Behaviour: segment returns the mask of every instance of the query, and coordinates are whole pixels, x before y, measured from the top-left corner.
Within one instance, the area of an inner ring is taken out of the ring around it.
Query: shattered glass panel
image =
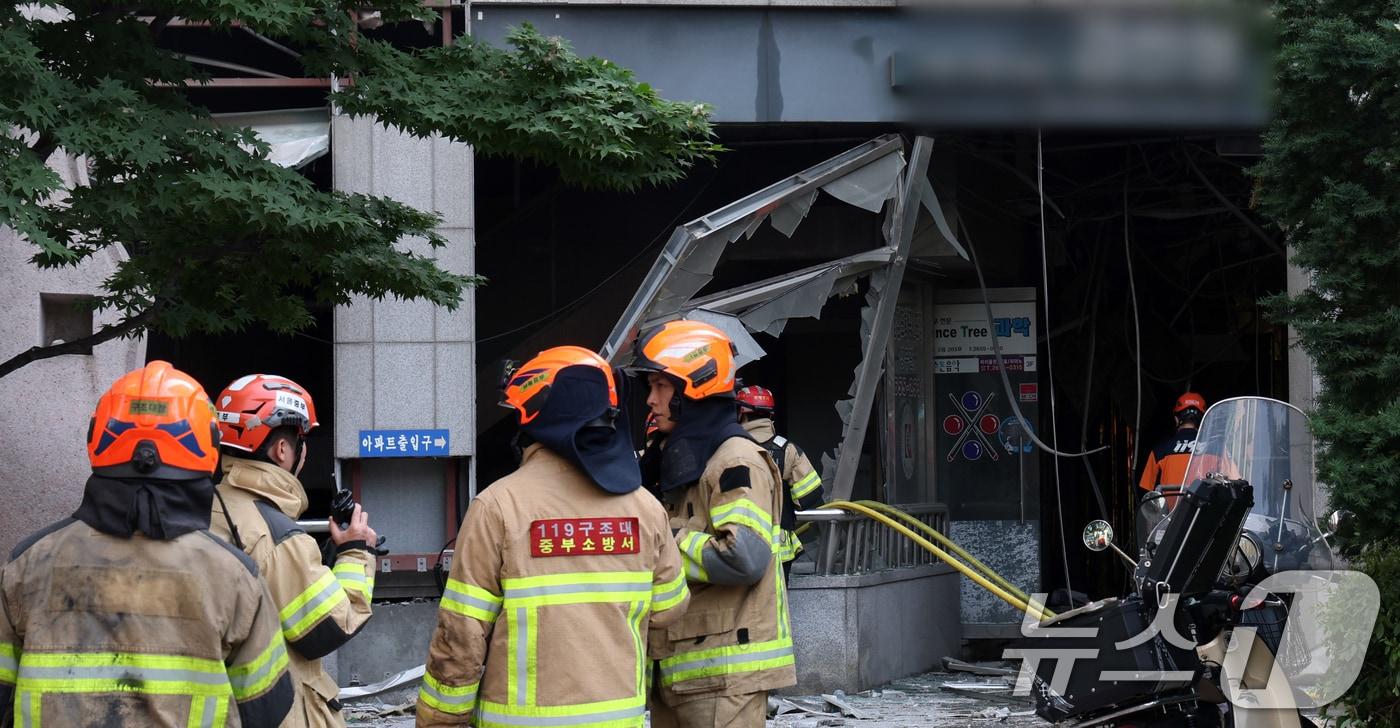
[[[884,201],[895,196],[900,178],[900,173],[905,163],[903,154],[889,154],[824,185],[822,189],[837,198],[849,204],[874,212],[879,212],[884,205]]]
[[[964,246],[959,242],[950,229],[941,205],[934,189],[928,178],[924,177],[920,181],[918,189],[922,205],[933,217],[938,230],[943,237],[956,251],[964,259],[969,261],[969,256]]]
[[[766,353],[753,337],[749,333],[739,319],[733,315],[700,309],[687,312],[685,318],[707,323],[719,329],[731,339],[736,349],[736,366],[741,367],[750,362],[758,360]]]
[[[797,227],[806,216],[813,204],[819,191],[815,189],[808,194],[798,197],[772,211],[771,216],[773,228],[790,239]]]
[[[657,295],[654,302],[647,310],[644,320],[670,316],[681,310],[690,299],[712,279],[714,270],[729,242],[720,236],[711,236],[695,242],[689,252],[678,263]]]
[[[759,213],[752,216],[747,226],[744,231],[744,237],[750,240],[768,217],[767,213]]]
[[[825,273],[812,279],[744,312],[740,318],[749,330],[762,332],[775,337],[779,336],[789,319],[802,317],[819,318],[838,277],[838,269],[834,267]]]

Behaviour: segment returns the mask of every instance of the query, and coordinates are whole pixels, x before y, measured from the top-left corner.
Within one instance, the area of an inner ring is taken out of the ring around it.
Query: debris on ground
[[[905,728],[916,726],[935,728],[1050,728],[1034,715],[1027,705],[1012,705],[992,702],[985,697],[993,686],[1002,686],[1009,695],[1011,689],[988,676],[969,679],[968,673],[935,672],[912,676],[857,694],[835,692],[822,695],[770,695],[768,728]],[[413,724],[411,707],[368,702],[347,708],[348,724],[353,728],[410,728]],[[980,686],[981,691],[970,689],[971,696],[945,690],[944,684]],[[405,707],[408,713],[394,712]]]
[[[969,663],[949,657],[944,657],[942,662],[946,671],[951,672],[964,672],[978,675],[1007,677],[1016,675],[1017,671],[1009,668],[999,667]]]
[[[825,721],[840,720],[845,728],[904,728],[914,726],[927,726],[935,728],[991,727],[1030,728],[1049,728],[1049,724],[1036,717],[1028,703],[1002,703],[987,695],[1011,698],[1015,672],[999,664],[979,664],[979,671],[970,675],[970,671],[925,673],[894,681],[874,689],[852,694],[833,693],[821,696],[774,696],[775,700],[803,708],[778,713],[768,721],[769,728],[822,728]],[[806,709],[824,706],[826,716],[815,715]],[[866,716],[863,720],[838,712],[847,710]],[[943,689],[945,685],[964,687],[967,693]],[[844,706],[839,708],[830,698],[837,698]]]
[[[836,708],[838,712],[845,716],[861,720],[866,720],[870,717],[863,712],[851,706],[843,692],[838,690],[833,694],[823,694],[822,699]]]

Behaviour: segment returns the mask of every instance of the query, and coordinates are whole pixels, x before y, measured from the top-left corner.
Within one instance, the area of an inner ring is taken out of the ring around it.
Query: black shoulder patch
[[[287,644],[308,660],[315,660],[324,657],[334,651],[354,637],[359,632],[349,633],[344,632],[332,618],[324,618],[300,638]],[[360,630],[364,627],[362,623]]]
[[[8,560],[14,560],[40,540],[45,537],[75,522],[77,518],[69,517],[48,526],[32,534],[19,543],[12,551]]]
[[[740,488],[747,488],[751,486],[750,471],[748,467],[740,465],[731,467],[726,469],[721,473],[720,480],[720,486],[722,493]]]
[[[207,530],[198,531],[212,541],[225,549],[237,557],[240,562],[255,576],[258,576],[258,569],[256,563],[253,559],[241,550]]]
[[[296,534],[306,533],[294,520],[288,517],[274,505],[264,500],[256,500],[256,506],[268,527],[269,533],[273,540],[274,544],[279,544]]]

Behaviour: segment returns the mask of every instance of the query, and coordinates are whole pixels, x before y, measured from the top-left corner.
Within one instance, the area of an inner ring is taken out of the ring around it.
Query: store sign
[[[936,307],[934,325],[935,357],[975,358],[995,355],[993,338],[998,342],[1003,356],[1034,356],[1036,352],[1035,307],[1034,301],[992,303],[992,320],[988,322],[985,304],[941,304]],[[1008,362],[1008,369],[1015,368]]]

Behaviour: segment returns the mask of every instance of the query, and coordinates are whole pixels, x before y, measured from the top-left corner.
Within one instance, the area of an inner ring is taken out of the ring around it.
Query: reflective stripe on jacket
[[[780,564],[781,529],[774,515],[781,513],[782,493],[776,465],[762,446],[738,436],[725,441],[712,456],[699,482],[668,501],[667,508],[691,585],[691,604],[683,617],[663,630],[653,630],[648,639],[652,655],[659,660],[658,672],[662,697],[670,706],[713,695],[735,695],[787,687],[797,683],[784,577]],[[760,542],[768,548],[758,579],[749,578],[750,568],[737,566],[751,557],[740,553]]]
[[[741,424],[745,430],[766,448],[776,443],[781,449],[782,458],[775,458],[780,468],[782,481],[794,510],[807,510],[816,508],[826,501],[822,479],[800,447],[776,434],[774,423],[770,418],[752,418]],[[791,561],[803,551],[803,542],[793,531],[783,530],[779,552],[783,563]]]
[[[459,534],[418,701],[418,726],[494,726],[643,725],[646,694],[645,636],[649,627],[669,625],[686,607],[689,592],[661,505],[643,489],[622,496],[605,493],[571,464],[537,444],[526,450],[520,469],[486,489],[470,506]]]
[[[224,455],[225,476],[218,488],[244,548],[256,563],[277,606],[282,633],[290,649],[290,663],[297,702],[283,725],[289,728],[326,728],[346,725],[338,709],[329,704],[339,693],[338,683],[321,668],[320,659],[350,640],[370,618],[375,571],[372,556],[365,549],[353,548],[338,554],[333,568],[325,567],[318,543],[294,523],[307,506],[304,490],[294,475],[268,463]],[[219,501],[214,502],[210,530],[233,541]]]
[[[167,541],[109,536],[71,519],[22,542],[0,574],[0,724],[22,726],[135,725],[160,727],[275,726],[291,707],[293,690],[288,672],[288,653],[277,623],[276,609],[249,559],[206,531],[195,531]]]

